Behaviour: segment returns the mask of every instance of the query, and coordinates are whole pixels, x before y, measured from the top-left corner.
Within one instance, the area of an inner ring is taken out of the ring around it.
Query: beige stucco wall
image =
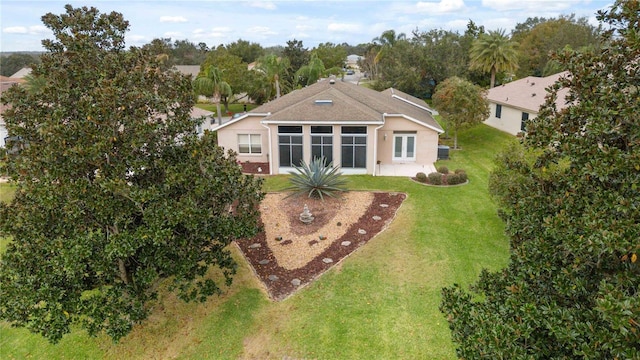
[[[490,104],[490,115],[488,119],[483,122],[488,125],[513,135],[516,135],[521,132],[521,122],[523,110],[503,105],[500,118],[496,118],[496,104],[492,102]],[[529,120],[531,120],[537,116],[537,113],[529,112]]]
[[[255,162],[268,162],[269,158],[269,153],[268,130],[260,124],[261,117],[248,117],[218,130],[217,129],[218,145],[226,149],[231,149],[238,153],[238,145],[237,143],[239,134],[261,134],[261,149],[262,153],[259,155],[237,154],[237,160],[244,162],[248,161]]]
[[[422,165],[433,164],[437,159],[438,133],[434,130],[425,127],[412,121],[399,117],[397,118],[387,118],[385,124],[379,129],[380,125],[367,125],[367,150],[366,169],[342,169],[342,173],[349,174],[360,173],[373,174],[377,160],[382,164],[389,164],[400,163],[393,161],[393,137],[394,131],[416,131],[416,159],[413,163]],[[238,152],[237,140],[238,134],[261,134],[262,146],[262,154],[258,156],[238,154],[239,161],[264,162],[271,162],[271,174],[287,173],[291,168],[279,168],[278,129],[278,125],[274,124],[266,125],[270,131],[260,123],[261,117],[249,117],[218,130],[218,144],[226,149],[232,149]],[[341,125],[333,125],[333,160],[335,165],[341,164]],[[311,161],[311,124],[300,124],[303,128],[303,157],[306,162]],[[268,149],[270,142],[272,149]],[[269,143],[269,134],[272,138]],[[386,133],[387,139],[383,138]]]
[[[387,164],[404,163],[393,160],[393,138],[394,132],[399,132],[416,131],[416,158],[414,163],[422,165],[433,164],[437,159],[438,133],[434,130],[425,127],[412,121],[402,118],[387,118],[384,126],[379,130],[378,141],[378,148],[377,157],[381,164]]]

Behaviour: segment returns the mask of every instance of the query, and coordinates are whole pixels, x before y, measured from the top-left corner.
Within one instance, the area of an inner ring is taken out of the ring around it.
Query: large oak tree
[[[571,74],[556,84],[538,116],[530,122],[525,140],[501,154],[490,182],[510,239],[510,264],[499,272],[483,271],[471,293],[456,286],[444,289],[441,309],[447,315],[459,357],[469,359],[640,359],[640,237],[640,119],[640,40],[638,36],[640,1],[617,1],[610,10],[599,14],[598,18],[613,29],[603,34],[603,51],[581,52],[567,51],[558,57]],[[559,111],[554,103],[561,87],[569,88],[568,107]]]
[[[259,180],[241,174],[232,153],[225,154],[210,134],[198,139],[190,113],[194,100],[190,79],[161,65],[158,57],[138,48],[124,49],[124,36],[129,26],[119,13],[102,14],[95,8],[74,8],[67,4],[63,15],[46,14],[41,20],[54,33],[54,39],[42,41],[47,51],[32,72],[46,81],[36,93],[15,86],[3,94],[3,102],[12,106],[4,115],[9,134],[21,140],[25,148],[9,162],[13,180],[17,185],[15,200],[0,206],[0,231],[12,239],[0,265],[0,318],[14,325],[25,327],[55,342],[74,327],[83,327],[92,335],[103,331],[115,339],[125,336],[135,323],[147,317],[160,289],[174,290],[183,300],[202,300],[223,290],[223,283],[229,284],[236,266],[226,246],[235,238],[253,235],[257,230],[257,205],[262,196]]]

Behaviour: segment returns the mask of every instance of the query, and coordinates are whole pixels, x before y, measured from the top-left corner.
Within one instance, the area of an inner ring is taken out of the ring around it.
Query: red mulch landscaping
[[[393,219],[397,211],[406,197],[406,194],[400,193],[375,192],[373,202],[359,220],[351,226],[341,238],[334,240],[329,247],[302,267],[294,270],[285,269],[278,265],[266,241],[266,236],[263,231],[253,238],[236,240],[236,243],[258,277],[264,285],[270,298],[276,301],[285,299],[296,291],[307,285],[344,258],[365,244],[384,229]],[[297,217],[300,209],[291,209],[291,225],[299,224]],[[295,279],[299,280],[300,284],[296,286],[291,282]],[[343,241],[351,241],[349,246],[342,246]],[[359,234],[358,229],[366,230],[366,234]],[[330,263],[323,262],[327,258],[333,259]],[[374,220],[373,216],[379,216],[381,220]],[[277,246],[286,246],[283,241]],[[265,264],[260,264],[266,260],[270,261]],[[379,206],[386,203],[387,207]],[[259,247],[252,244],[260,244]]]

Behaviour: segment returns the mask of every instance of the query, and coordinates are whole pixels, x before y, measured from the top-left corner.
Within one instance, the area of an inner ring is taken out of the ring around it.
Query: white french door
[[[416,161],[416,134],[394,134],[393,155],[393,161]]]

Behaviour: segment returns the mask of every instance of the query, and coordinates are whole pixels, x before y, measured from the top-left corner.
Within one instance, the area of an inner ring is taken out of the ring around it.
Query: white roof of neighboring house
[[[358,60],[362,58],[362,56],[354,54],[352,54],[347,56],[347,61],[351,63],[357,63]]]
[[[200,65],[175,65],[175,67],[178,71],[184,75],[191,75],[191,76],[194,80],[198,75],[200,71]]]
[[[563,72],[541,78],[531,76],[521,79],[489,89],[487,96],[489,101],[500,105],[514,107],[532,113],[538,113],[540,106],[545,102],[545,98],[548,94],[546,89],[551,86],[562,77],[570,76],[568,72]],[[561,89],[558,94],[558,99],[556,102],[556,108],[561,109],[567,106],[566,97],[568,93],[568,89]]]
[[[191,117],[194,118],[198,118],[203,116],[207,117],[212,116],[215,114],[213,112],[202,109],[194,106],[191,111]]]
[[[11,74],[10,78],[21,79],[30,74],[32,70],[30,67],[24,67],[12,75]]]

